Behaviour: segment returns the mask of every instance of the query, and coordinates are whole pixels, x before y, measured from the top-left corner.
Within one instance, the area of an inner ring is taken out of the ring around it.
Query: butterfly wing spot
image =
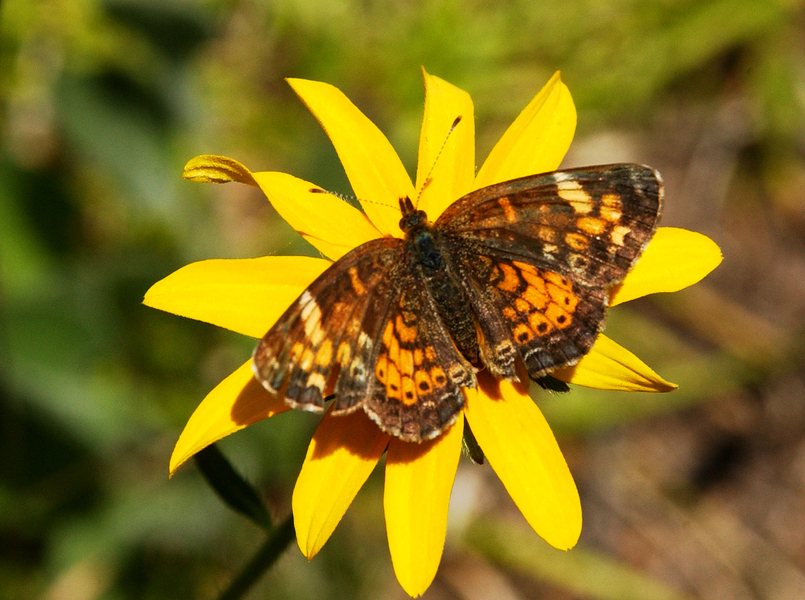
[[[328,367],[332,361],[333,348],[331,340],[326,339],[321,345],[316,354],[315,364],[320,367]]]
[[[553,328],[546,316],[539,312],[535,311],[528,316],[528,321],[531,328],[539,335],[545,335]]]
[[[392,336],[390,344],[387,347],[389,361],[394,364],[398,364],[400,359],[400,345],[398,339],[394,336]]]
[[[584,256],[580,254],[574,253],[569,253],[567,258],[568,264],[572,270],[577,271],[582,271],[586,267],[588,263],[588,259]]]
[[[550,283],[547,286],[552,302],[561,307],[566,311],[571,312],[575,311],[579,301],[578,297],[570,290]]]
[[[314,372],[309,375],[306,383],[306,387],[313,387],[317,389],[319,393],[323,394],[326,383],[326,379],[320,372]]]
[[[345,366],[349,363],[351,356],[351,349],[350,345],[346,342],[341,342],[338,347],[336,354],[336,362],[341,365]]]
[[[409,376],[404,376],[402,379],[402,403],[407,406],[412,406],[416,404],[418,399],[414,384],[414,380]]]
[[[564,329],[572,324],[573,320],[569,313],[565,311],[557,304],[552,303],[546,308],[545,315],[552,324],[558,329]]]
[[[541,310],[545,308],[549,301],[549,297],[545,292],[545,285],[544,281],[540,280],[541,286],[528,285],[522,294],[521,298],[517,298],[516,302],[524,299],[528,304],[536,309]]]
[[[521,297],[515,298],[515,306],[516,312],[524,313],[528,313],[532,306],[528,301]]]
[[[388,362],[387,355],[381,354],[378,358],[376,363],[375,372],[378,379],[384,386],[387,382]]]
[[[427,346],[425,349],[425,357],[429,362],[433,362],[436,358],[436,354],[433,346]]]
[[[431,368],[430,375],[431,379],[436,387],[443,388],[447,381],[445,372],[440,366],[435,366]]]
[[[415,348],[413,354],[413,359],[414,363],[417,367],[421,366],[424,361],[424,355],[423,351],[419,348]]]
[[[423,369],[417,369],[414,373],[414,378],[416,385],[417,389],[424,394],[430,393],[432,387],[431,380],[429,374]]]
[[[610,193],[602,195],[602,204],[599,210],[600,216],[611,223],[616,223],[621,219],[623,212],[623,206],[622,201],[619,195]]]
[[[498,199],[498,203],[503,211],[504,217],[508,223],[515,223],[517,220],[517,214],[511,204],[509,198],[504,196],[504,197]]]
[[[304,307],[300,315],[303,321],[305,334],[310,344],[315,347],[319,345],[325,336],[325,332],[321,325],[322,312],[315,300],[311,297],[310,301]]]
[[[496,284],[500,289],[509,292],[515,292],[518,288],[520,284],[520,279],[514,267],[506,263],[502,263],[496,267],[503,273],[503,279]]]
[[[578,181],[570,180],[557,183],[557,194],[571,206],[577,213],[586,214],[592,211],[593,207],[592,197],[582,186]]]
[[[545,271],[543,275],[546,281],[565,290],[570,291],[573,289],[572,284],[568,279],[556,273],[549,271]]]
[[[299,363],[299,366],[302,371],[309,371],[312,366],[315,359],[315,356],[313,352],[310,348],[306,348],[303,352],[301,359]]]
[[[414,363],[413,352],[408,349],[400,349],[400,370],[404,375],[409,376],[413,374],[414,370]]]
[[[537,228],[537,235],[538,239],[544,242],[549,243],[554,243],[556,239],[556,232],[553,228],[545,226],[541,226]]]
[[[389,398],[400,400],[401,375],[397,365],[393,362],[388,362],[388,371],[386,383],[386,393]]]
[[[513,331],[516,342],[521,345],[526,344],[532,340],[534,336],[534,332],[529,326],[524,323],[521,323],[515,327],[514,331]]]
[[[348,276],[349,274],[351,284],[354,291],[357,296],[363,296],[366,292],[365,287],[359,277],[357,267],[351,267],[348,271]]]
[[[573,232],[565,234],[565,242],[573,249],[579,251],[583,251],[587,249],[589,245],[589,241],[587,237],[578,233]]]
[[[408,326],[404,321],[403,315],[397,315],[396,322],[396,331],[401,343],[411,343],[416,339],[417,331],[416,326]]]
[[[630,228],[625,226],[617,225],[613,227],[610,237],[613,244],[620,247],[624,246],[625,240],[625,236],[631,232]]]
[[[392,321],[388,321],[384,329],[382,338],[382,342],[386,347],[390,347],[392,339],[394,336],[394,325]]]
[[[291,362],[296,363],[302,355],[304,351],[304,346],[301,342],[297,342],[293,344],[290,352],[290,356]],[[272,361],[272,365],[275,361]]]
[[[590,217],[580,217],[576,223],[577,229],[591,236],[596,236],[602,234],[606,229],[606,223],[601,219]]]

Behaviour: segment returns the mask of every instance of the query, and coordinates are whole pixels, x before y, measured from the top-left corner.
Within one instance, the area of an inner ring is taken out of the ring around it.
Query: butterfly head
[[[399,226],[404,233],[409,234],[415,230],[427,227],[428,223],[427,216],[425,212],[421,210],[417,210],[409,197],[406,196],[399,199],[400,208],[402,215]]]

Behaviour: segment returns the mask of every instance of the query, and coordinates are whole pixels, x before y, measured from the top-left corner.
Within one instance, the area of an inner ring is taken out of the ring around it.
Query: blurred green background
[[[572,92],[579,114],[576,138],[564,165],[636,160],[660,168],[667,185],[664,224],[705,232],[721,246],[726,260],[705,282],[678,294],[649,298],[612,310],[606,332],[681,388],[666,395],[601,393],[578,389],[561,396],[534,395],[558,436],[580,490],[586,519],[579,547],[567,555],[551,549],[530,531],[489,467],[477,467],[462,459],[455,486],[446,551],[429,599],[800,599],[805,597],[805,389],[803,327],[805,312],[805,21],[801,3],[793,0],[595,0],[567,2],[284,0],[3,0],[0,11],[0,598],[53,600],[215,598],[256,550],[264,536],[254,524],[226,510],[190,463],[168,480],[168,458],[180,430],[203,396],[251,353],[253,340],[140,306],[147,287],[186,263],[206,258],[312,253],[252,187],[196,185],[180,178],[185,161],[203,152],[233,156],[254,170],[283,170],[338,192],[351,191],[327,137],[282,79],[292,75],[338,85],[386,133],[413,174],[423,102],[419,65],[470,92],[475,102],[479,164],[506,127],[557,68]],[[391,571],[382,512],[382,469],[377,469],[320,555],[308,564],[294,544],[252,593],[253,598],[405,598]],[[227,438],[220,446],[283,519],[316,417],[292,411]]]

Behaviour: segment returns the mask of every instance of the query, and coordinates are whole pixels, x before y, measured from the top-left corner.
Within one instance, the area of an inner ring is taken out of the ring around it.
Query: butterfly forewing
[[[435,437],[455,420],[464,405],[464,398],[461,388],[475,386],[474,370],[458,351],[441,321],[433,301],[418,273],[413,258],[409,257],[396,276],[402,291],[389,308],[378,336],[378,352],[374,360],[375,374],[373,385],[364,389],[366,412],[386,431],[406,441],[419,441]]]
[[[639,256],[656,229],[660,215],[662,196],[662,182],[656,171],[639,165],[617,164],[567,170],[521,178],[480,189],[465,196],[447,208],[435,223],[436,228],[459,236],[463,243],[483,247],[485,254],[527,262],[541,268],[551,270],[593,287],[609,287],[620,282]]]

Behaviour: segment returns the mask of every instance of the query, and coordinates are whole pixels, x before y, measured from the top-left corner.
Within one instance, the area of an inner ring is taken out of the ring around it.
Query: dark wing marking
[[[391,302],[394,283],[390,273],[402,254],[402,240],[391,238],[381,238],[363,244],[340,259],[318,277],[288,309],[260,341],[253,354],[253,368],[256,378],[272,393],[282,392],[288,405],[316,411],[324,409],[324,390],[345,380],[355,388],[364,387],[371,368],[366,357],[373,355],[373,336],[365,331],[373,326],[378,311],[384,312]]]
[[[580,168],[526,177],[483,188],[464,196],[449,207],[436,221],[435,228],[448,234],[460,236],[462,243],[481,249],[484,255],[522,261],[572,278],[575,283],[607,288],[620,282],[637,260],[656,229],[661,210],[663,183],[656,171],[642,165],[618,164]]]

